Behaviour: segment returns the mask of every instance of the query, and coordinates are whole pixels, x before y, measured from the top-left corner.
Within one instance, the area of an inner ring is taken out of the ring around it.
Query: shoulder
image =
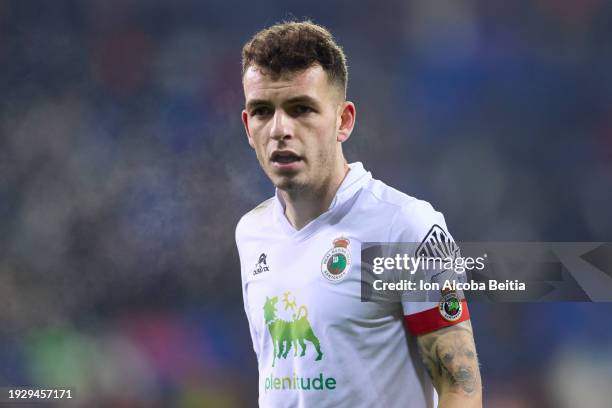
[[[408,205],[401,207],[396,216],[393,223],[393,227],[396,233],[403,236],[402,239],[408,239],[412,242],[420,242],[434,229],[440,229],[446,231],[446,223],[443,214],[435,209],[429,202],[417,199]]]
[[[389,241],[420,242],[424,239],[432,228],[437,225],[441,229],[445,231],[447,229],[443,214],[435,209],[429,202],[409,195],[389,186],[378,180],[373,179],[364,189],[364,194],[369,195],[372,200],[377,200],[390,221],[390,225]]]
[[[235,235],[237,242],[247,234],[255,232],[263,228],[270,223],[274,200],[274,196],[261,203],[241,217],[236,226]]]

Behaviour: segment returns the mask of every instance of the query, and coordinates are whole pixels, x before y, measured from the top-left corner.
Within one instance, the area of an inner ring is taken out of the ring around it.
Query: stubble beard
[[[275,185],[278,189],[283,191],[289,195],[292,199],[297,200],[301,198],[314,199],[323,195],[326,189],[331,182],[333,175],[331,171],[333,167],[334,161],[332,156],[326,157],[321,155],[315,163],[310,162],[304,171],[307,172],[311,169],[325,169],[328,171],[324,174],[319,173],[315,174],[310,173],[304,174],[297,173],[294,177],[283,177],[283,181]]]
[[[303,181],[299,180],[300,176],[299,173],[292,176],[288,175],[274,175],[270,178],[276,188],[285,192],[292,197],[297,197],[304,194],[307,194],[312,188],[307,181]]]
[[[336,164],[336,159],[335,152],[330,145],[330,150],[319,151],[319,155],[306,159],[306,165],[302,172],[298,172],[292,175],[282,174],[277,174],[271,164],[266,172],[275,187],[289,195],[292,199],[309,198],[315,198],[320,195],[325,193],[325,190],[332,181],[334,165]],[[326,169],[325,174],[317,173],[316,169]]]

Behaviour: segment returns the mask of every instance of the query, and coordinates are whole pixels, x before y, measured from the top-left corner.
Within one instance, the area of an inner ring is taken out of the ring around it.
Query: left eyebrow
[[[316,106],[318,106],[318,102],[313,98],[307,95],[300,95],[289,99],[284,103],[289,104],[304,103]]]
[[[292,105],[300,103],[304,103],[318,107],[319,105],[317,101],[313,98],[307,95],[298,95],[287,100],[283,102],[283,105]],[[262,99],[254,99],[247,102],[246,107],[247,110],[250,110],[258,106],[264,105],[269,105],[270,101]]]

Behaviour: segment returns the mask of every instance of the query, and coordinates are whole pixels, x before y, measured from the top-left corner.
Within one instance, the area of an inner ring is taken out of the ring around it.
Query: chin
[[[289,192],[300,190],[300,184],[297,183],[293,180],[288,180],[287,179],[274,183],[275,187],[281,190]]]
[[[304,190],[306,186],[305,183],[301,182],[295,177],[280,177],[276,176],[273,180],[275,187],[281,190],[288,192],[295,192],[299,191]]]

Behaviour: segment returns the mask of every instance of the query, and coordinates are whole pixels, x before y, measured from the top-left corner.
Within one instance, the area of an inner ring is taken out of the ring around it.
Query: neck
[[[311,221],[328,210],[330,205],[347,173],[350,169],[347,163],[343,161],[339,165],[336,171],[333,172],[329,179],[319,188],[302,190],[297,192],[279,191],[285,203],[285,214],[288,220],[295,229],[300,230]]]

